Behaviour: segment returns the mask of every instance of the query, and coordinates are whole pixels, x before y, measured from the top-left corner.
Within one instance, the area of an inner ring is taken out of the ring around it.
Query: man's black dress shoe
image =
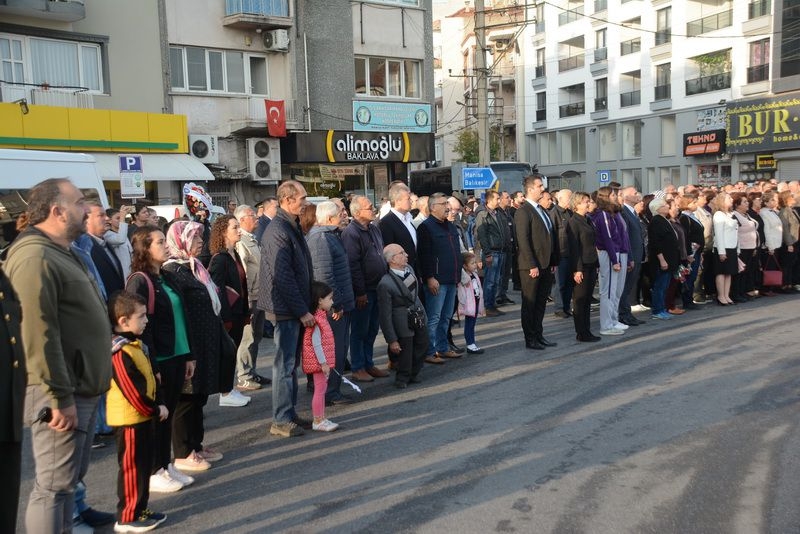
[[[601,337],[592,335],[587,336],[583,336],[577,335],[576,339],[581,342],[596,342],[601,340]]]
[[[465,353],[465,349],[456,345],[453,343],[449,343],[449,346],[450,350],[451,350],[457,354],[461,354]]]
[[[552,342],[548,340],[542,336],[537,339],[537,342],[542,345],[546,347],[553,347],[557,346],[557,342]]]
[[[543,345],[536,341],[531,341],[533,342],[526,342],[525,346],[527,349],[536,350],[543,350],[545,349],[544,345]]]
[[[639,320],[634,317],[629,317],[631,318],[621,318],[620,317],[619,322],[625,325],[632,326],[638,326],[642,323]]]

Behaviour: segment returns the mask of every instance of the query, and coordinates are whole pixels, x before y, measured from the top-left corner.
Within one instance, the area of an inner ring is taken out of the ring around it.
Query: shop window
[[[560,132],[561,140],[561,163],[576,163],[585,162],[586,158],[585,153],[585,128],[579,128]]]
[[[599,126],[598,128],[599,150],[599,159],[605,161],[613,161],[618,158],[617,141],[617,127],[616,123]]]
[[[639,120],[621,122],[622,132],[622,158],[627,159],[641,157],[641,131],[643,123]]]

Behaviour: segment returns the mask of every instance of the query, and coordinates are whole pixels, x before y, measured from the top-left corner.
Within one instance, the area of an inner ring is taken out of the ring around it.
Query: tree
[[[467,129],[460,132],[457,137],[457,141],[453,149],[465,163],[479,163],[479,150],[478,133],[476,129]],[[499,149],[499,143],[496,135],[490,135],[490,159],[493,161],[497,160]]]

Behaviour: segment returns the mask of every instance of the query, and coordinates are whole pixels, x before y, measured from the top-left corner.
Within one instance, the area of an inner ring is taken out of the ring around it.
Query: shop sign
[[[722,106],[697,111],[697,131],[704,131],[721,129],[725,129],[726,125],[726,108]]]
[[[327,135],[326,150],[329,162],[347,162],[351,161],[370,162],[381,162],[398,161],[407,162],[410,149],[410,142],[406,132],[398,133],[344,132],[329,130]]]
[[[756,170],[772,170],[776,169],[776,161],[773,154],[757,154],[756,157]]]
[[[431,133],[431,104],[366,101],[353,101],[353,130],[358,131],[396,132]]]
[[[708,131],[692,133],[683,135],[683,156],[689,156],[714,155],[725,153],[726,149],[726,134],[725,130]]]
[[[728,115],[727,141],[729,153],[738,153],[762,151],[774,151],[784,149],[795,149],[800,141],[800,95],[787,96],[730,103],[727,111]]]

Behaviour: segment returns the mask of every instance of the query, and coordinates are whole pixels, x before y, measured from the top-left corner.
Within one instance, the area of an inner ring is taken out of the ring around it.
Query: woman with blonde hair
[[[715,283],[717,291],[717,304],[724,306],[736,304],[730,297],[732,277],[738,273],[738,224],[732,213],[733,201],[729,193],[721,192],[715,199],[716,210],[713,216],[714,250],[715,268]]]

